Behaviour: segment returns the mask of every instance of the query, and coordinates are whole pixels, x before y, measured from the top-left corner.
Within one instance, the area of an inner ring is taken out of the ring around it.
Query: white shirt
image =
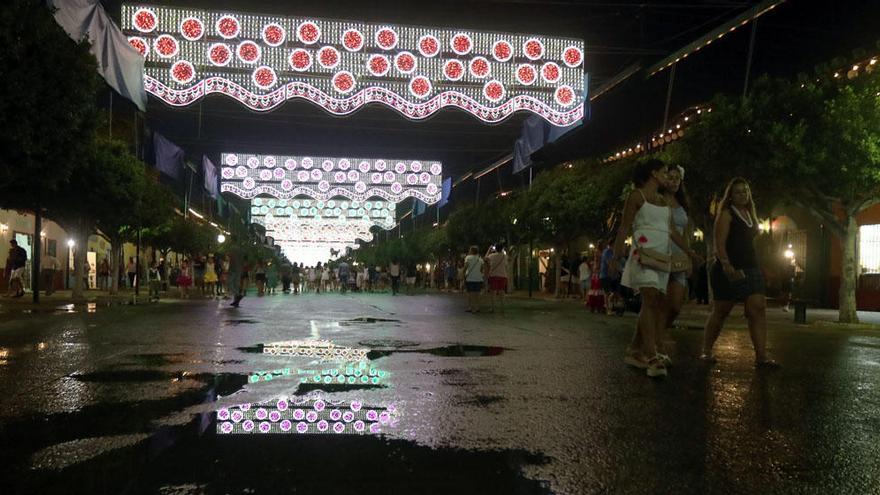
[[[591,271],[588,262],[582,262],[579,266],[578,270],[579,276],[579,281],[588,281],[591,277]]]
[[[483,267],[483,259],[477,255],[468,255],[465,259],[465,272],[466,282],[483,282],[483,275],[482,271]]]
[[[507,256],[502,252],[493,252],[486,257],[486,260],[489,266],[489,277],[496,277],[507,278]]]

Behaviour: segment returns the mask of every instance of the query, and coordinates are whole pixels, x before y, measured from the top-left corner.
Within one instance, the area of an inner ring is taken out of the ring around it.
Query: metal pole
[[[530,228],[529,231],[529,242],[528,265],[528,294],[530,299],[532,297],[533,275],[533,238]],[[530,191],[532,183],[532,169],[530,165],[529,170],[529,182],[528,187]]]
[[[673,90],[675,74],[676,64],[673,64],[670,71],[665,108],[663,122],[663,133],[667,129],[669,112],[670,112],[671,98]]]
[[[39,192],[38,192],[36,209],[35,210],[34,235],[34,240],[32,254],[32,266],[31,285],[33,300],[34,303],[39,303],[40,277],[40,265],[42,250],[42,240],[40,235],[42,227],[42,218],[41,205],[39,199]]]
[[[748,54],[746,67],[744,84],[742,97],[744,101],[747,95],[751,68],[755,44],[756,38],[756,32],[758,23],[758,19],[754,19],[752,23],[752,28],[750,36],[750,40]]]
[[[141,234],[141,230],[139,227],[137,230],[136,261],[136,263],[135,270],[136,268],[135,283],[135,296],[137,297],[139,294],[139,290],[141,269],[140,260]]]

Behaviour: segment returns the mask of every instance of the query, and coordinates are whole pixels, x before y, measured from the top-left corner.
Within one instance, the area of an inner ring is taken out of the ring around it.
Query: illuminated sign
[[[556,126],[568,126],[583,118],[587,94],[583,40],[546,36],[276,16],[127,4],[122,7],[122,27],[131,45],[146,58],[144,83],[146,91],[172,106],[186,106],[213,92],[226,95],[257,111],[269,110],[291,99],[305,99],[336,115],[348,115],[368,104],[382,104],[412,119],[424,119],[447,107],[458,108],[488,123],[498,122],[518,111],[534,112]]]
[[[320,157],[263,155],[223,153],[221,157],[221,191],[233,193],[245,199],[251,199],[259,195],[269,195],[281,200],[304,196],[324,201],[341,197],[361,202],[376,197],[392,202],[398,202],[408,197],[414,197],[428,204],[435,204],[441,197],[442,163],[435,161]]]

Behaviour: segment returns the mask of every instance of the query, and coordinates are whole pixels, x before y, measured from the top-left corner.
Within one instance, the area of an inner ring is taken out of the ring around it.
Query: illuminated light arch
[[[324,201],[307,198],[296,198],[288,200],[269,198],[254,198],[251,202],[251,222],[265,226],[267,222],[283,218],[308,220],[318,218],[350,221],[357,220],[363,220],[368,222],[373,226],[377,226],[389,230],[396,226],[396,203],[377,200],[360,202],[347,200],[341,198]]]
[[[121,17],[123,30],[145,57],[145,90],[171,106],[189,105],[209,94],[226,94],[252,110],[268,111],[292,99],[304,99],[335,115],[348,115],[368,104],[384,105],[414,120],[424,120],[444,108],[457,108],[485,122],[497,123],[520,111],[537,114],[556,126],[569,126],[584,117],[587,97],[583,41],[567,38],[396,25],[261,15],[125,4]],[[168,67],[183,58],[194,65],[195,78],[187,83],[171,78]],[[542,71],[536,79],[518,69],[528,56],[536,70],[552,62],[553,77],[549,78]],[[351,80],[358,82],[349,93],[341,93],[333,83],[334,74],[344,71],[351,74]],[[497,80],[504,89],[503,97],[495,101],[481,90],[486,77]],[[248,66],[264,65],[278,75],[275,83],[266,87],[267,77],[254,79]],[[465,69],[461,76],[445,73],[446,64],[433,61],[438,58],[459,60]],[[412,92],[411,78],[399,78],[400,72],[426,78],[429,84],[418,84],[419,88],[430,88],[430,93]],[[569,87],[573,97],[562,106],[556,97],[558,88]],[[371,55],[385,54],[385,63],[368,64]],[[189,23],[186,37],[181,35],[181,24],[190,18],[199,21]],[[213,62],[210,53],[221,39],[229,50],[218,48]],[[238,57],[243,42],[245,62]],[[470,70],[474,59],[479,61],[474,71]]]
[[[411,196],[431,205],[441,200],[442,165],[439,161],[423,160],[401,160],[342,157],[284,156],[223,153],[221,157],[221,191],[233,193],[245,199],[252,199],[262,195],[268,195],[278,199],[290,199],[300,196],[326,201],[341,197],[356,201],[364,201],[374,198],[396,203]],[[333,166],[323,167],[328,160]],[[352,169],[352,164],[357,164],[357,170]]]

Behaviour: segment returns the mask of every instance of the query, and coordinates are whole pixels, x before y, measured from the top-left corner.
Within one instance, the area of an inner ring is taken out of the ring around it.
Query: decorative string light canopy
[[[300,196],[326,201],[339,197],[360,202],[376,197],[392,202],[398,202],[408,197],[413,197],[429,204],[437,203],[441,197],[442,164],[435,161],[287,156],[222,153],[221,191],[230,192],[248,200],[259,195],[269,195],[279,199],[289,199]]]
[[[395,216],[395,204],[379,200],[360,202],[343,199],[326,201],[307,199],[295,199],[289,200],[269,198],[254,198],[251,203],[251,221],[264,226],[278,219],[301,220],[330,219],[336,219],[344,221],[361,221],[390,230],[396,225]]]
[[[327,243],[341,243],[347,245],[355,244],[358,239],[369,242],[373,240],[373,235],[370,231],[371,221],[359,219],[350,220],[346,219],[296,219],[288,217],[270,217],[261,218],[266,230],[266,235],[272,237],[276,243],[287,241]]]
[[[383,104],[414,120],[425,119],[445,107],[459,108],[490,124],[501,121],[518,111],[533,112],[556,126],[569,126],[584,117],[584,103],[587,97],[583,40],[557,37],[250,14],[125,4],[122,8],[122,27],[131,45],[145,57],[145,90],[173,106],[186,106],[211,93],[224,94],[257,111],[270,110],[290,99],[303,98],[336,115],[347,115],[370,103]]]

